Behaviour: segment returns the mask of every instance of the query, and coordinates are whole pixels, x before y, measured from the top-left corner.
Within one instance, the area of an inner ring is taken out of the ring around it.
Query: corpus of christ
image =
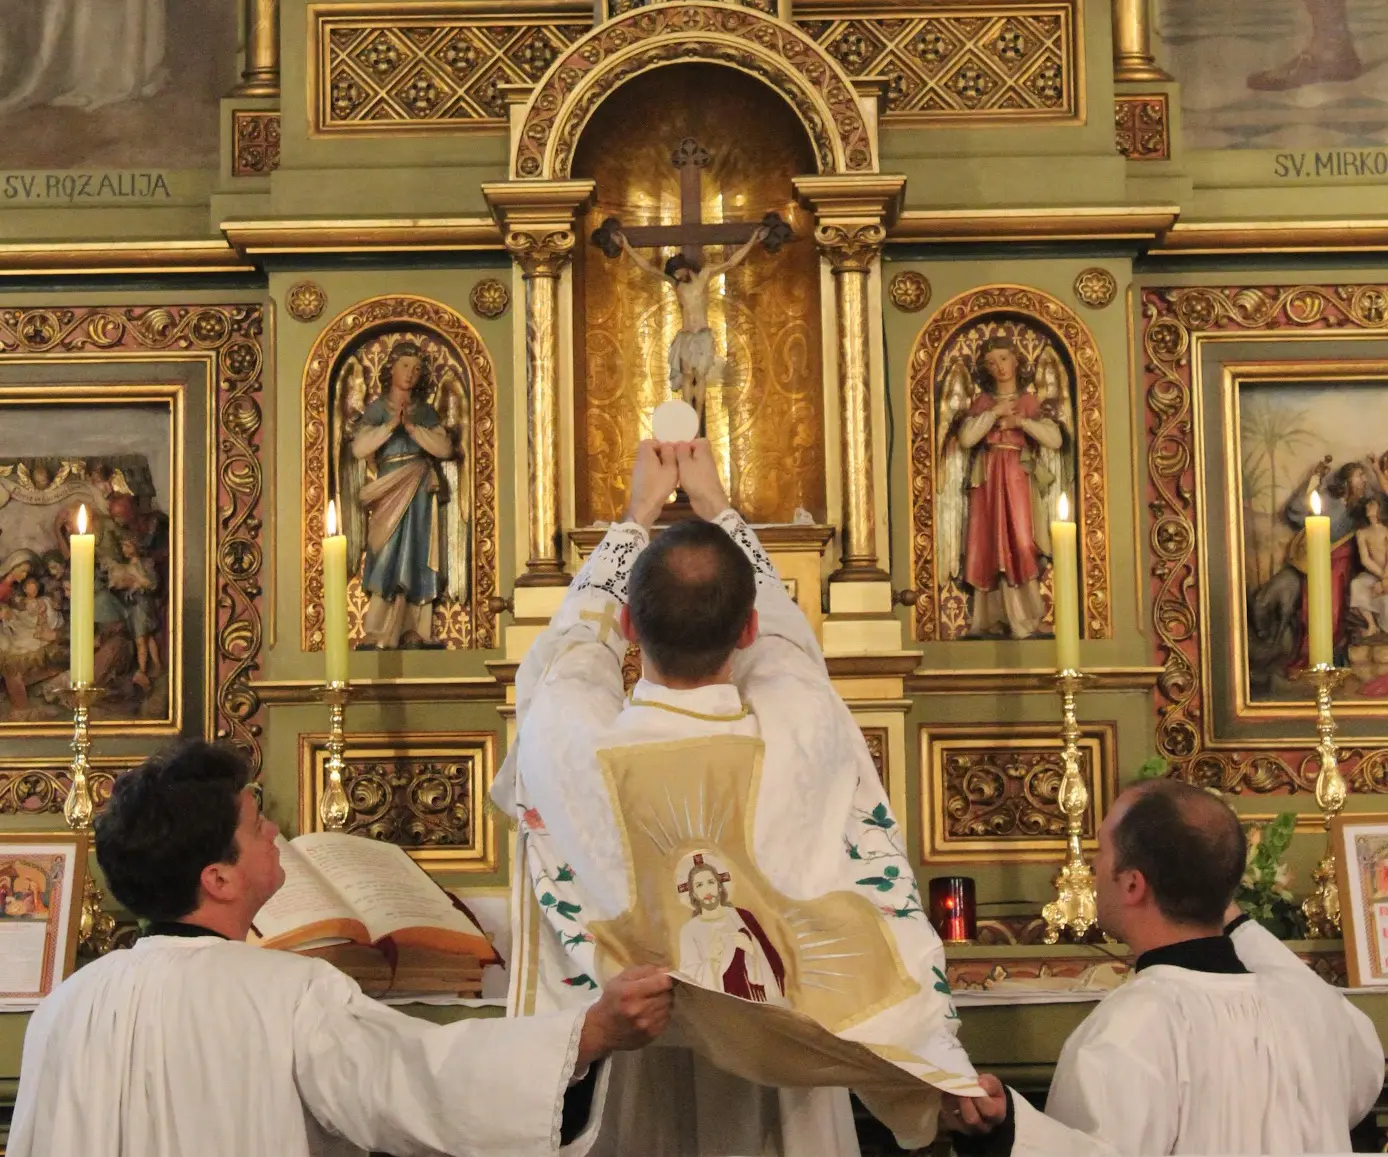
[[[415,1157],[1021,1157],[1353,1153],[1388,1149],[1388,350],[1383,211],[1388,32],[1370,5],[1339,0],[982,0],[851,5],[829,0],[466,0],[62,2],[15,29],[0,81],[8,164],[0,181],[0,1148],[11,1157]]]

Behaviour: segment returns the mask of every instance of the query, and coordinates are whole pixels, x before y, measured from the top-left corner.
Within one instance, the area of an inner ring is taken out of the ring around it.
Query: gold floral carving
[[[1105,308],[1113,302],[1117,294],[1118,284],[1114,275],[1107,270],[1100,267],[1092,267],[1082,271],[1077,277],[1074,284],[1074,291],[1077,299],[1087,306],[1096,310]]]
[[[1082,617],[1085,638],[1112,638],[1105,454],[1105,407],[1102,359],[1093,335],[1076,314],[1054,297],[1030,288],[1003,285],[984,288],[955,297],[930,318],[917,337],[909,365],[910,449],[913,585],[918,594],[914,609],[915,637],[923,642],[942,639],[942,617],[937,569],[934,506],[937,477],[934,390],[939,371],[938,359],[956,334],[987,315],[1002,312],[1022,315],[1051,333],[1065,346],[1075,370],[1078,495],[1082,572]]]
[[[614,17],[634,11],[639,8],[649,7],[663,0],[609,0],[608,15]],[[722,2],[736,4],[775,16],[777,10],[777,0],[724,0]]]
[[[1157,683],[1157,748],[1179,778],[1230,793],[1313,792],[1320,761],[1309,742],[1274,750],[1213,742],[1208,734],[1202,651],[1209,627],[1202,620],[1201,521],[1198,507],[1194,377],[1195,348],[1204,335],[1337,334],[1346,337],[1357,331],[1381,331],[1388,317],[1388,284],[1365,285],[1150,288],[1142,294],[1148,526],[1157,661],[1163,669]],[[1343,743],[1340,748],[1340,768],[1353,792],[1388,794],[1388,751]]]
[[[886,123],[997,122],[1073,121],[1083,117],[1082,38],[1079,8],[1073,0],[1055,3],[946,3],[912,6],[916,10],[865,16],[814,18],[811,5],[796,1],[797,24],[851,76],[888,78]]]
[[[7,759],[0,771],[0,815],[61,815],[71,782],[69,759],[27,760]],[[116,774],[128,767],[134,761],[103,757],[90,759],[92,765],[86,776],[95,807],[98,811],[109,798]]]
[[[310,4],[310,106],[315,134],[493,130],[505,127],[509,116],[505,86],[535,84],[571,45],[590,31],[591,23],[563,23],[541,14],[471,15],[463,4],[406,14],[398,4]]]
[[[880,224],[873,223],[850,227],[834,224],[818,225],[815,230],[815,239],[821,251],[828,259],[834,271],[866,273],[880,254],[886,239],[886,228]]]
[[[514,177],[525,179],[563,179],[569,177],[578,136],[598,105],[622,83],[643,72],[669,64],[703,62],[735,68],[759,78],[780,93],[794,109],[812,140],[820,173],[873,172],[876,166],[875,145],[848,77],[824,50],[795,28],[751,9],[716,3],[693,3],[637,9],[602,25],[571,47],[548,73],[528,102],[514,152]]]
[[[510,304],[510,292],[503,282],[493,277],[478,282],[472,290],[469,300],[472,308],[479,316],[489,319],[496,319],[505,314]]]
[[[575,233],[568,229],[551,229],[547,230],[514,230],[507,233],[504,244],[527,278],[542,277],[557,278],[566,264],[571,260],[577,241]]]
[[[1171,140],[1168,96],[1164,93],[1115,96],[1115,127],[1118,152],[1130,160],[1151,161],[1169,160],[1171,156]]]
[[[496,738],[491,732],[454,734],[363,734],[351,736],[343,755],[342,779],[349,807],[345,831],[401,846],[426,869],[491,873],[497,866],[496,826],[489,809],[488,794],[494,774]],[[322,793],[328,755],[325,736],[300,736],[300,768],[309,790],[300,794],[303,830],[317,830],[316,799]]]
[[[301,644],[306,651],[322,650],[323,640],[322,540],[330,474],[331,426],[329,411],[333,375],[341,358],[363,337],[398,328],[423,329],[457,352],[463,363],[472,395],[472,440],[466,451],[474,485],[472,578],[466,603],[444,602],[435,607],[435,637],[451,648],[487,649],[496,645],[496,615],[490,600],[497,592],[497,553],[498,549],[495,373],[486,346],[466,319],[447,306],[423,297],[400,295],[368,299],[339,314],[320,335],[309,354],[303,382],[303,501],[302,542],[303,570]]]
[[[888,729],[884,727],[863,727],[861,729],[870,755],[884,789],[889,790],[888,751]]]
[[[291,286],[286,296],[286,307],[291,316],[302,322],[309,322],[318,318],[326,307],[327,299],[325,291],[316,282],[305,280]]]
[[[889,284],[889,296],[893,305],[902,312],[918,312],[924,309],[930,300],[932,291],[929,281],[920,273],[913,271],[903,271],[893,276]]]
[[[208,561],[214,584],[210,601],[204,679],[211,685],[211,718],[206,725],[215,737],[242,750],[257,775],[260,768],[261,703],[249,683],[258,666],[264,641],[262,608],[264,546],[262,539],[266,515],[261,377],[265,357],[262,308],[252,305],[146,306],[7,308],[0,311],[0,364],[118,361],[126,366],[143,360],[199,362],[206,366],[212,394],[210,483],[214,485]]]
[[[1011,981],[1078,981],[1094,970],[1097,965],[1110,965],[1117,976],[1126,974],[1131,966],[1127,960],[1108,960],[1096,950],[1092,953],[1058,957],[1050,954],[1029,959],[1018,959],[1010,954],[1005,961],[985,959],[961,959],[948,961],[946,968],[948,982],[952,992],[987,992],[1001,983]],[[983,940],[983,922],[979,922],[979,943],[997,943]],[[1029,943],[1041,944],[1040,939]]]
[[[280,136],[281,122],[279,110],[235,110],[233,114],[233,146],[232,173],[233,177],[264,176],[278,169],[280,162]]]

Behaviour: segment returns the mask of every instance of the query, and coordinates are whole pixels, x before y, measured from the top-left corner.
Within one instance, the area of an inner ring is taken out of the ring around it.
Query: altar
[[[1388,960],[1370,950],[1388,917],[1388,344],[1382,201],[1388,144],[1382,21],[1361,4],[1305,40],[1306,0],[1219,4],[1215,21],[1185,1],[524,0],[214,0],[184,14],[150,3],[140,65],[87,91],[65,92],[65,54],[34,41],[26,68],[0,78],[0,121],[16,151],[0,181],[0,835],[0,922],[47,936],[0,1013],[0,1103],[12,1102],[28,1008],[80,963],[129,945],[138,930],[101,881],[85,837],[120,773],[181,736],[211,737],[246,755],[266,809],[287,835],[338,829],[398,844],[435,879],[509,926],[518,836],[488,794],[516,738],[517,669],[606,532],[626,516],[633,460],[661,402],[688,400],[732,504],[755,529],[862,733],[928,915],[944,933],[964,1044],[979,1066],[1040,1095],[1066,1037],[1132,964],[1095,926],[1091,870],[1099,825],[1121,790],[1143,778],[1172,777],[1221,794],[1256,844],[1239,894],[1244,906],[1388,1032]],[[927,899],[936,879],[970,897],[967,925],[946,927]],[[100,23],[65,16],[74,61]],[[447,1004],[408,1007],[431,1019],[503,1011]],[[675,494],[653,533],[693,514]],[[628,689],[642,670],[635,645],[622,666]]]

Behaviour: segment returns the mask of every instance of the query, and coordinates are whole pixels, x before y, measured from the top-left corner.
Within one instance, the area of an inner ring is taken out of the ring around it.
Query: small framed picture
[[[1353,988],[1388,988],[1388,814],[1350,814],[1337,817],[1332,826],[1332,843],[1336,857],[1337,881],[1349,984]]]
[[[74,970],[88,857],[88,843],[86,833],[65,831],[54,833],[12,832],[0,839],[0,1011],[32,1008]]]

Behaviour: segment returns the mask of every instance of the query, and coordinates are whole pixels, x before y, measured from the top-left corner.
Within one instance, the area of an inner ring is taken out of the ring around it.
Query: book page
[[[0,992],[9,997],[31,997],[36,1000],[44,996],[43,978],[48,929],[46,921],[29,919],[0,919]]]
[[[280,837],[277,842],[285,875],[284,885],[258,912],[253,923],[255,932],[264,939],[267,947],[284,947],[326,937],[338,942],[365,936],[365,931],[351,909],[298,849]]]
[[[435,929],[448,935],[424,937],[436,947],[494,955],[483,933],[465,914],[454,907],[446,893],[397,846],[368,838],[334,833],[319,833],[298,838],[295,845],[332,885],[366,926],[372,943],[405,930]]]

